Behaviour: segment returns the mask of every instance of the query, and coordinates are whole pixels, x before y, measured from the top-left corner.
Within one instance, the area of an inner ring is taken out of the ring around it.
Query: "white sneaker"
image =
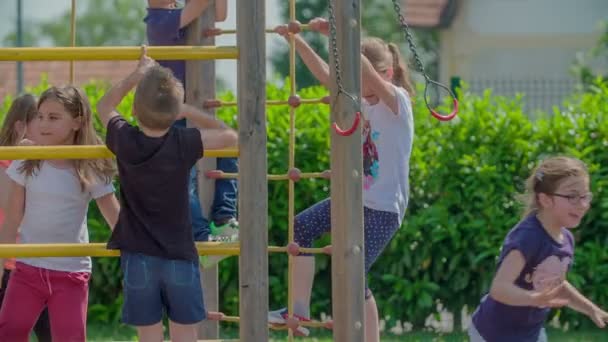
[[[278,325],[284,325],[287,323],[288,311],[285,307],[281,309],[272,311],[269,311],[268,320],[269,324]],[[309,336],[310,332],[307,328],[300,325],[299,324],[295,332],[294,332],[296,336],[305,336],[303,337]],[[294,314],[293,316],[300,321],[310,321],[310,319]]]
[[[210,227],[211,232],[210,237],[210,241],[223,242],[237,242],[239,238],[239,224],[236,219],[232,218],[227,222],[219,226],[218,226],[211,220]]]

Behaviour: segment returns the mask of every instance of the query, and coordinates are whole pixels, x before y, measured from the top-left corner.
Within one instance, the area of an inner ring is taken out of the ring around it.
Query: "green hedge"
[[[608,184],[608,84],[597,84],[589,92],[575,95],[559,110],[533,121],[523,111],[519,100],[493,96],[488,89],[481,97],[462,92],[458,118],[446,124],[431,118],[420,97],[415,103],[416,134],[411,164],[411,199],[404,225],[373,268],[370,277],[370,286],[376,295],[381,315],[388,317],[389,326],[397,320],[408,321],[420,327],[428,315],[437,313],[441,306],[452,312],[459,312],[464,306],[472,310],[489,286],[501,244],[506,233],[520,218],[521,208],[516,199],[531,168],[543,156],[564,153],[581,158],[590,166],[594,199],[593,207],[575,234],[577,244],[575,262],[568,279],[600,306],[608,307],[608,294],[605,290],[608,274],[608,196],[605,191]],[[296,166],[305,172],[329,169],[329,113],[326,105],[302,105],[296,112]],[[119,267],[116,258],[95,259],[90,296],[89,320],[113,323],[119,319],[122,300]],[[283,173],[287,169],[289,121],[288,106],[268,107],[268,173]],[[278,245],[285,244],[287,235],[287,182],[269,182],[269,243]],[[274,254],[269,257],[270,306],[274,308],[287,303],[287,257]],[[238,311],[237,258],[223,262],[220,272],[221,309],[233,315]],[[331,312],[330,260],[323,255],[317,258],[318,273],[313,294],[313,315]],[[296,184],[296,212],[329,195],[329,183],[325,180],[303,180]],[[105,241],[110,233],[93,203],[88,217],[92,241]],[[589,324],[586,318],[567,310],[557,312],[560,321],[575,327]],[[94,107],[105,89],[103,85],[92,83],[84,87]],[[270,84],[267,91],[269,99],[286,99],[289,94],[287,89]],[[323,88],[314,87],[301,90],[301,98],[316,98],[327,94]],[[217,115],[236,126],[235,108],[222,108]],[[131,106],[132,96],[122,103],[121,111],[126,114]],[[33,91],[37,93],[46,87],[44,83]],[[232,100],[233,94],[224,94],[223,99]],[[9,107],[6,98],[2,113]]]

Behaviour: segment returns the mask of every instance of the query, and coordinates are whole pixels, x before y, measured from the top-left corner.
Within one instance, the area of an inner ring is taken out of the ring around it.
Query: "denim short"
[[[121,269],[123,273],[123,286],[124,300],[122,316],[122,322],[129,325],[138,326],[152,325],[161,321],[165,311],[170,320],[179,324],[194,324],[205,319],[206,315],[203,298],[198,261],[180,260],[173,260],[137,253],[121,252]]]

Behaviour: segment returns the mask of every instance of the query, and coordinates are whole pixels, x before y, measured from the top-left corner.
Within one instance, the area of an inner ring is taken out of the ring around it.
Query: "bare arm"
[[[568,282],[566,282],[564,288],[564,293],[565,297],[569,298],[569,302],[568,307],[586,315],[590,315],[594,309],[600,309],[585,297],[573,286]]]
[[[361,58],[361,71],[362,83],[365,83],[369,89],[373,89],[375,95],[389,107],[393,113],[397,115],[399,110],[397,95],[393,86],[390,81],[383,79],[366,57],[362,53]],[[329,23],[325,18],[314,18],[309,23],[311,30],[316,31],[326,36],[330,34]],[[283,30],[277,27],[277,33],[282,34]],[[330,75],[328,71],[326,75]]]
[[[142,55],[139,63],[135,71],[134,71],[124,79],[110,88],[106,94],[98,101],[96,109],[104,127],[107,127],[108,122],[114,117],[119,115],[116,108],[129,91],[133,89],[141,79],[149,67],[155,64],[154,60],[153,60],[146,55],[146,47],[142,47]]]
[[[326,87],[330,86],[329,78],[330,74],[328,63],[320,57],[300,35],[294,35],[295,46],[296,50],[301,58],[308,68],[322,85]]]
[[[6,213],[6,207],[8,203],[8,191],[5,191],[5,189],[9,189],[10,182],[10,178],[6,175],[6,169],[2,167],[0,167],[0,189],[2,189],[2,191],[0,191],[0,210],[4,210]]]
[[[329,87],[329,80],[330,74],[329,67],[326,61],[321,58],[308,44],[302,37],[296,34],[297,35],[293,35],[295,44],[295,48],[298,53],[308,68],[322,85]],[[279,25],[273,30],[286,39],[289,39],[289,34],[287,25]]]
[[[362,77],[362,82],[366,84],[369,89],[373,89],[376,96],[388,106],[395,115],[398,115],[399,106],[396,92],[393,85],[388,81],[382,78],[374,68],[367,58],[362,53],[361,57]]]
[[[238,141],[238,137],[237,133],[232,129],[229,128],[225,129],[201,129],[201,134],[203,145],[205,149],[217,149],[232,148],[237,146]]]
[[[115,226],[117,222],[120,208],[118,201],[115,196],[113,192],[109,194],[105,195],[96,199],[96,203],[99,209],[110,228],[110,230],[114,230]]]
[[[14,181],[9,179],[8,190],[8,198],[5,215],[6,214],[4,223],[0,232],[0,243],[15,243],[17,235],[18,228],[23,218],[25,206],[25,188]]]
[[[542,292],[530,291],[520,288],[515,285],[515,281],[525,266],[525,259],[522,253],[517,250],[512,250],[506,256],[500,266],[493,280],[490,291],[490,296],[494,299],[505,304],[516,306],[556,307],[560,307],[565,305],[569,302],[559,297],[560,292],[564,286],[563,284],[552,289]]]
[[[179,118],[185,118],[193,123],[197,128],[204,129],[224,129],[228,127],[225,123],[218,119],[191,105],[183,104],[181,112]]]
[[[201,130],[201,134],[203,145],[205,149],[218,149],[234,147],[238,144],[238,135],[233,129],[228,127],[224,122],[190,105],[184,104],[180,116],[188,120]]]
[[[228,9],[227,0],[216,0],[215,7],[215,21],[218,22],[222,22],[226,20],[227,19],[227,15]]]
[[[565,297],[569,299],[568,307],[586,315],[600,328],[604,328],[608,322],[608,313],[600,308],[579,292],[576,288],[566,281],[563,290]]]
[[[116,108],[131,89],[138,83],[142,76],[136,72],[134,72],[111,88],[97,103],[97,111],[102,123],[104,127],[107,127],[109,121],[114,117],[120,115],[116,110]]]
[[[5,214],[6,212],[5,220],[0,231],[0,243],[5,244],[9,243],[14,244],[16,241],[18,228],[23,218],[25,206],[25,188],[14,181],[9,179],[8,187],[2,189],[8,189],[8,199]],[[3,267],[0,267],[1,276],[0,277],[0,282],[3,275]],[[0,265],[4,264],[4,259],[0,258]]]
[[[529,306],[531,301],[530,295],[529,291],[517,287],[514,283],[517,278],[525,266],[525,260],[521,252],[513,249],[504,259],[493,280],[490,290],[490,295],[495,299],[503,303],[516,306]]]
[[[577,289],[568,282],[565,282],[565,285],[563,291],[565,295],[570,301],[568,307],[573,309],[588,316],[599,328],[604,328],[608,322],[608,313],[603,310],[596,305],[579,292]]]

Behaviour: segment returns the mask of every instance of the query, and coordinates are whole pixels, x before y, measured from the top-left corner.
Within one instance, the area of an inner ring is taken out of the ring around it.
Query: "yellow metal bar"
[[[240,255],[240,246],[238,242],[225,243],[221,242],[195,242],[196,245],[199,251],[205,251],[209,250],[216,254],[222,253],[218,255]],[[308,248],[300,247],[298,252],[305,254],[326,254],[326,250],[323,248]],[[267,251],[269,253],[287,253],[287,247],[283,246],[268,246]]]
[[[80,244],[76,243],[61,243],[57,244],[0,244],[0,258],[19,257],[23,258],[36,257],[79,257],[83,256],[102,257],[115,257],[120,255],[120,250],[110,250],[106,248],[106,243],[84,243]],[[198,242],[196,244],[199,255],[240,255],[240,248],[238,243]],[[317,254],[322,254],[326,252],[321,248],[300,248],[300,253]],[[267,249],[269,253],[286,253],[287,247],[271,246]]]
[[[318,178],[325,178],[325,172],[311,172],[309,173],[301,173],[299,177],[303,179]],[[288,180],[289,178],[288,174],[267,174],[267,180],[277,181],[282,180]],[[238,173],[222,173],[221,175],[216,178],[223,179],[238,179]]]
[[[324,254],[327,252],[322,248],[306,248],[300,247],[299,250],[300,253],[309,254]],[[282,253],[287,252],[287,247],[271,246],[267,249],[269,253]]]
[[[81,61],[86,60],[139,60],[141,53],[141,47],[135,46],[113,46],[111,47],[58,47],[36,48],[31,47],[21,48],[0,48],[0,61],[64,61],[77,60]],[[156,60],[200,60],[223,59],[234,59],[238,58],[238,49],[234,46],[150,46],[147,51],[149,56]]]
[[[294,241],[295,201],[295,181],[289,179],[288,184],[288,240],[290,243]],[[295,38],[293,35],[289,35],[289,65],[290,87],[290,96],[296,95],[296,61]],[[294,258],[290,253],[288,256],[288,315],[291,316],[294,312],[294,302],[295,300],[293,291],[294,281]],[[296,110],[294,107],[290,107],[289,151],[288,155],[289,159],[289,169],[295,168],[295,114]],[[296,7],[295,0],[289,0],[289,17],[291,22],[295,21],[296,17]],[[293,332],[290,328],[288,331],[288,342],[293,341]]]
[[[235,29],[222,29],[220,32],[220,34],[235,34],[237,33]],[[302,30],[309,30],[310,28],[308,24],[301,24],[300,26]],[[274,28],[266,28],[265,31],[267,33],[274,33]]]
[[[317,320],[313,320],[309,321],[301,321],[300,324],[302,326],[314,328],[325,328],[327,324],[326,322],[316,321]],[[219,320],[223,322],[236,323],[240,323],[240,317],[236,316],[225,316]],[[269,324],[272,329],[278,330],[282,330],[286,329],[286,325],[281,325]]]
[[[75,145],[70,146],[14,146],[0,147],[0,160],[11,160],[30,159],[34,160],[49,159],[87,159],[112,158],[113,154],[103,145]],[[203,156],[206,157],[238,157],[238,149],[223,149],[221,150],[205,150]]]
[[[120,250],[110,250],[106,248],[106,243],[70,244],[66,243],[64,244],[0,244],[0,257],[4,258],[11,257],[79,257],[83,256],[102,257],[115,257],[120,255]],[[238,247],[216,247],[196,244],[200,255],[238,255],[239,251]]]
[[[71,46],[74,47],[76,46],[76,0],[72,0],[71,5],[71,28],[70,26],[71,32]],[[71,61],[70,62],[70,84],[74,84],[75,78],[75,65],[73,60]]]
[[[319,98],[317,99],[301,99],[300,101],[301,105],[306,105],[319,104],[324,103],[324,99],[323,98]],[[267,100],[266,104],[269,106],[290,105],[289,104],[287,100]],[[238,102],[234,101],[222,101],[220,104],[221,107],[236,106]]]

